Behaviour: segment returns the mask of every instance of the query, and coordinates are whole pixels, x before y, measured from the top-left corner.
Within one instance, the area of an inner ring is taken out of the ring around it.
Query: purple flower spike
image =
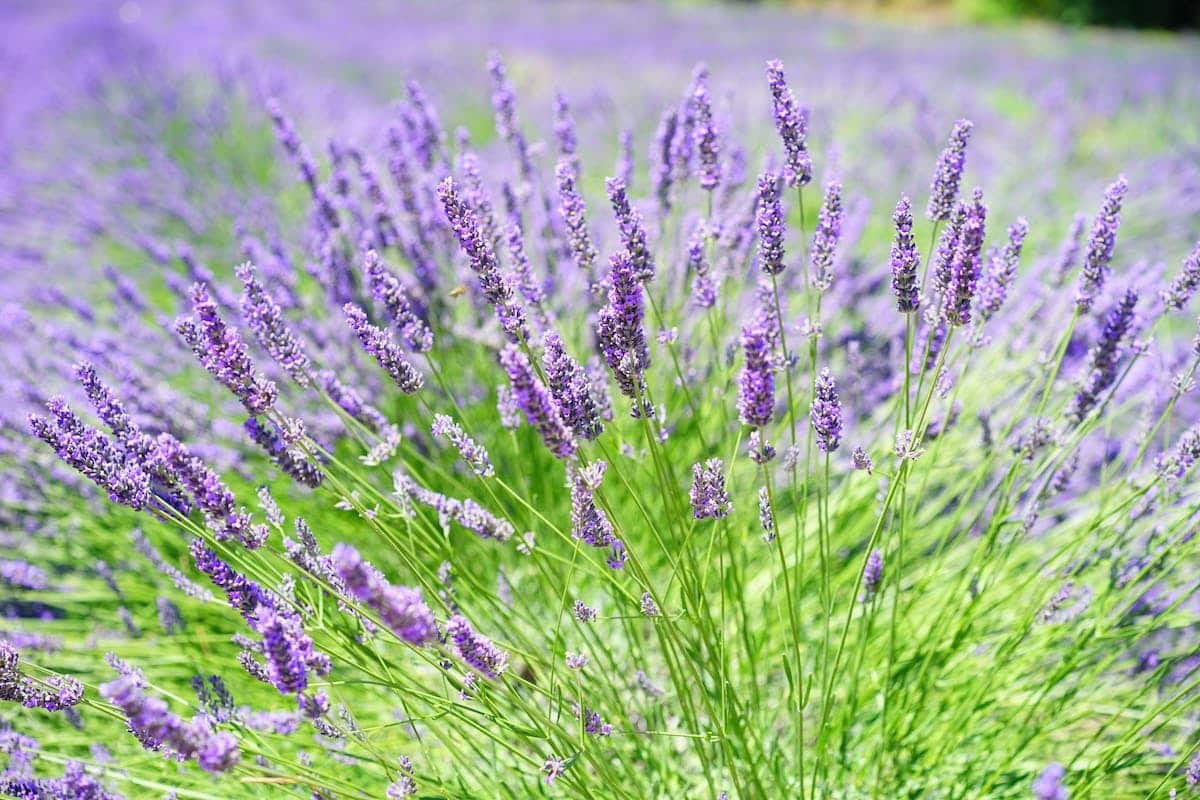
[[[722,462],[718,457],[693,465],[693,480],[690,493],[690,497],[694,518],[699,519],[721,519],[728,516],[733,507],[726,489]]]
[[[446,636],[451,640],[460,658],[474,670],[486,678],[497,679],[507,669],[508,654],[501,650],[487,638],[477,633],[463,616],[455,614],[446,625]]]
[[[409,293],[392,271],[387,268],[375,250],[368,250],[365,255],[365,270],[372,295],[383,307],[387,316],[396,328],[405,347],[415,353],[429,352],[433,343],[433,333],[417,312],[416,306]]]
[[[528,339],[523,309],[515,302],[511,285],[501,272],[492,244],[492,238],[485,233],[473,209],[463,199],[452,177],[447,176],[438,186],[438,195],[451,226],[462,248],[467,255],[470,268],[478,276],[480,287],[485,297],[494,307],[503,329],[510,340]]]
[[[623,542],[615,536],[613,527],[605,511],[596,506],[594,494],[602,482],[607,466],[605,461],[597,461],[585,468],[568,468],[568,475],[572,508],[571,512],[572,530],[575,537],[592,547],[609,550],[608,563],[611,569],[622,569],[627,559]]]
[[[613,177],[607,179],[606,185],[609,198],[616,218],[622,246],[625,251],[639,282],[646,283],[654,278],[656,270],[654,259],[648,245],[648,240],[641,212],[632,205],[628,197],[626,186],[621,178]]]
[[[272,684],[281,694],[294,694],[304,691],[308,684],[303,654],[304,642],[308,639],[300,628],[298,618],[287,615],[280,615],[268,606],[260,605],[254,612],[257,630],[263,638],[263,653],[266,658],[268,675]]]
[[[1010,226],[1008,232],[1009,238],[1002,250],[991,257],[979,290],[979,308],[981,317],[986,320],[995,315],[1007,298],[1007,293],[1015,278],[1024,241],[1028,232],[1028,222],[1021,216]]]
[[[447,439],[459,453],[465,463],[480,477],[489,477],[495,474],[487,452],[485,448],[477,443],[450,417],[444,414],[436,414],[430,431],[434,436]]]
[[[785,225],[780,197],[778,176],[770,172],[765,172],[758,178],[758,203],[756,215],[756,223],[759,240],[759,267],[765,273],[771,275],[780,273],[784,268],[784,243]]]
[[[308,372],[309,360],[302,343],[287,324],[280,307],[269,294],[257,278],[253,265],[247,262],[234,269],[244,288],[240,302],[243,317],[258,342],[281,368],[301,386],[307,386],[310,380]]]
[[[586,206],[576,187],[576,172],[570,160],[564,159],[557,164],[556,173],[560,202],[560,210],[568,231],[568,243],[576,265],[581,270],[589,274],[593,270],[598,253],[592,242],[586,219]]]
[[[554,123],[553,128],[555,137],[558,143],[560,153],[574,164],[577,147],[577,136],[576,125],[566,94],[557,91],[554,102]]]
[[[837,181],[831,181],[826,184],[822,205],[819,212],[817,227],[813,236],[813,244],[810,253],[810,262],[812,270],[813,286],[822,292],[829,290],[833,280],[832,269],[835,254],[840,238],[845,214],[841,197],[842,185]]]
[[[1077,310],[1081,313],[1088,312],[1101,291],[1110,271],[1110,264],[1114,251],[1117,232],[1120,227],[1122,202],[1129,185],[1123,174],[1112,184],[1107,187],[1101,209],[1093,221],[1075,300]]]
[[[544,341],[544,356],[543,365],[548,387],[559,409],[564,421],[578,437],[591,440],[596,438],[603,429],[599,409],[592,395],[591,382],[585,369],[566,352],[560,337],[555,331],[547,331]]]
[[[333,569],[353,597],[373,610],[387,627],[403,640],[418,647],[428,644],[436,638],[437,630],[433,614],[425,603],[419,589],[391,585],[374,566],[362,559],[357,550],[348,544],[340,543],[333,548],[330,558]]]
[[[971,121],[961,118],[955,124],[946,147],[939,156],[931,184],[930,195],[926,213],[928,220],[944,221],[949,219],[956,202],[962,175],[965,166],[966,150],[973,128]]]
[[[500,352],[500,362],[511,382],[516,403],[525,414],[528,421],[539,433],[550,452],[558,458],[566,458],[575,452],[576,445],[570,429],[564,421],[561,411],[550,392],[534,373],[528,358],[516,345],[509,344]]]
[[[671,146],[679,123],[678,109],[670,108],[664,112],[656,131],[651,158],[654,165],[654,191],[659,203],[660,212],[665,216],[671,209],[671,190],[675,171]]]
[[[1082,386],[1078,390],[1067,413],[1069,419],[1078,424],[1099,402],[1101,394],[1113,385],[1117,376],[1117,366],[1122,354],[1121,343],[1133,325],[1133,311],[1138,299],[1137,291],[1127,289],[1120,300],[1109,310],[1099,339],[1091,349],[1089,367]]]
[[[111,440],[101,432],[84,424],[61,397],[53,397],[46,404],[53,420],[32,414],[27,418],[31,432],[52,447],[58,457],[107,492],[112,501],[140,511],[151,503],[150,478],[139,463],[129,457]]]
[[[713,191],[719,186],[721,177],[720,158],[718,134],[714,121],[711,99],[705,82],[699,82],[691,96],[691,104],[695,114],[694,142],[699,162],[699,184],[704,191]]]
[[[740,378],[738,407],[741,421],[747,425],[762,429],[771,423],[775,402],[775,383],[771,336],[766,327],[764,320],[756,320],[742,330],[742,345],[745,357],[745,364]]]
[[[874,597],[882,577],[884,564],[882,552],[877,549],[873,549],[868,556],[862,577],[863,593],[863,601],[868,601]]]
[[[0,639],[0,700],[19,703],[27,708],[39,708],[53,712],[71,708],[82,701],[84,693],[83,685],[76,679],[68,676],[53,675],[35,681],[21,674],[19,668],[19,652],[8,642]]]
[[[842,407],[837,392],[835,383],[827,368],[820,372],[815,389],[815,395],[810,415],[811,422],[815,433],[817,446],[820,451],[827,454],[836,451],[839,447],[843,424],[842,415]]]
[[[920,265],[921,257],[912,232],[913,221],[911,203],[907,196],[902,196],[897,204],[892,218],[896,231],[895,237],[891,250],[890,264],[892,275],[892,287],[896,298],[898,311],[907,314],[918,310],[920,303],[920,288],[918,284],[918,269]]]
[[[253,440],[270,456],[272,461],[284,472],[301,484],[310,488],[316,488],[323,482],[324,476],[320,468],[310,462],[302,450],[290,446],[275,430],[273,424],[265,425],[256,418],[252,417],[245,422],[244,428]]]
[[[1200,241],[1197,242],[1192,251],[1184,261],[1179,275],[1174,279],[1169,287],[1160,294],[1162,300],[1167,309],[1182,310],[1200,286]]]
[[[369,323],[363,310],[352,303],[347,303],[343,308],[348,324],[360,340],[364,350],[375,359],[402,392],[409,394],[415,393],[423,386],[424,378],[405,357],[400,348],[386,332]]]
[[[767,61],[768,83],[772,96],[775,124],[784,147],[785,154],[784,178],[789,187],[802,187],[811,181],[813,168],[806,144],[807,130],[807,112],[799,106],[786,82],[782,63],[778,60]]]
[[[643,374],[650,364],[648,345],[645,337],[643,288],[639,282],[636,267],[628,254],[622,251],[611,258],[609,302],[599,313],[596,328],[596,336],[601,352],[616,378],[621,392],[634,400],[633,416],[650,415],[654,412],[645,400]]]
[[[196,283],[189,289],[194,316],[180,318],[175,324],[176,330],[197,356],[204,368],[233,393],[253,416],[263,414],[273,408],[277,395],[277,388],[273,382],[264,378],[254,367],[237,330],[228,326],[220,316],[216,304],[211,300],[204,284]]]
[[[984,240],[987,208],[982,202],[982,192],[976,188],[971,204],[967,208],[949,270],[949,281],[943,299],[943,310],[947,323],[951,325],[968,325],[971,321],[971,307],[982,268],[982,248]]]

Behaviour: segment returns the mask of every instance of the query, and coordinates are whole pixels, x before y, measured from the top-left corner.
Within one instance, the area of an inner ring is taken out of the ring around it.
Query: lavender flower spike
[[[400,348],[386,332],[369,323],[363,310],[351,302],[342,307],[350,327],[358,337],[365,351],[376,359],[379,364],[389,375],[400,390],[407,394],[415,393],[423,386],[424,378],[405,357]]]
[[[956,123],[951,133],[946,147],[939,156],[931,184],[930,195],[926,213],[928,219],[936,221],[945,221],[949,219],[955,204],[965,164],[966,150],[973,128],[973,122],[961,118]]]
[[[635,401],[633,411],[635,416],[653,413],[643,396],[643,373],[650,363],[644,327],[644,303],[643,292],[634,263],[627,253],[621,252],[611,258],[609,302],[599,313],[596,328],[596,336],[601,352],[617,380],[621,392]]]
[[[364,269],[372,295],[383,307],[387,315],[400,334],[401,340],[411,352],[420,353],[428,352],[433,345],[433,334],[426,322],[419,316],[408,292],[397,277],[385,265],[375,250],[368,250],[365,255]]]
[[[343,582],[350,594],[375,612],[386,626],[404,641],[418,647],[431,643],[437,636],[436,624],[432,613],[425,603],[419,590],[390,584],[372,564],[363,560],[356,549],[344,542],[334,546],[329,558],[334,572]]]
[[[567,353],[557,332],[551,330],[545,334],[543,367],[546,377],[547,385],[565,421],[579,438],[595,439],[603,429],[599,409],[592,395],[591,382],[585,369]]]
[[[722,462],[718,457],[693,465],[693,480],[690,493],[690,497],[694,518],[699,519],[721,519],[728,516],[733,507],[726,489]]]
[[[774,275],[780,273],[784,268],[784,219],[780,197],[778,176],[770,172],[763,172],[758,179],[758,204],[756,214],[756,222],[759,240],[759,267],[765,274]]]
[[[842,206],[841,193],[842,187],[839,181],[829,181],[826,186],[810,253],[813,286],[819,291],[823,292],[828,290],[832,284],[833,277],[831,271],[837,246],[841,236],[841,231],[845,214]]]
[[[220,316],[216,305],[210,298],[204,284],[196,283],[189,289],[194,316],[181,318],[174,323],[176,329],[198,358],[205,369],[229,389],[243,404],[252,415],[262,414],[273,408],[277,395],[277,389],[274,383],[266,379],[254,368],[245,346],[236,329],[227,326]]]
[[[607,466],[605,461],[596,461],[584,468],[568,468],[568,483],[570,488],[572,529],[574,536],[590,546],[609,550],[608,565],[613,569],[622,569],[626,560],[625,545],[615,535],[613,527],[605,511],[596,506],[594,494],[603,479]]]
[[[869,553],[862,576],[863,594],[863,600],[868,601],[874,597],[882,577],[884,564],[882,552],[878,549],[874,549]]]
[[[559,408],[551,394],[534,373],[527,357],[516,345],[509,344],[500,352],[500,363],[509,377],[517,404],[525,414],[528,421],[538,431],[547,447],[558,458],[566,458],[575,452],[576,446],[572,433],[565,423]]]
[[[1197,242],[1192,251],[1184,261],[1181,271],[1172,282],[1168,288],[1159,294],[1166,308],[1174,310],[1182,310],[1200,286],[1200,241]]]
[[[786,81],[782,64],[778,59],[766,62],[768,83],[772,96],[775,124],[785,149],[784,179],[791,188],[801,187],[809,183],[812,177],[812,162],[806,146],[807,126],[807,114],[797,103]]]
[[[455,235],[467,256],[470,267],[478,276],[481,289],[485,297],[494,307],[503,329],[512,342],[528,338],[523,310],[515,301],[512,287],[502,274],[490,239],[483,230],[475,213],[467,202],[463,200],[452,177],[447,176],[438,186],[437,192]]]
[[[446,625],[446,636],[452,641],[460,658],[479,674],[492,679],[497,679],[507,669],[508,655],[485,637],[477,633],[463,616],[455,614]]]
[[[304,659],[304,648],[312,645],[300,627],[298,618],[287,614],[278,614],[268,605],[259,605],[254,612],[256,630],[263,638],[263,653],[266,658],[267,672],[271,682],[280,693],[287,695],[303,692],[307,688],[308,682]]]
[[[1007,298],[1008,290],[1015,278],[1024,241],[1028,232],[1028,224],[1024,217],[1019,217],[1008,229],[1009,238],[1002,250],[991,257],[979,290],[979,310],[983,320],[990,319],[1000,308]]]
[[[1075,300],[1076,310],[1081,313],[1088,312],[1101,291],[1110,271],[1110,264],[1114,251],[1123,199],[1128,187],[1125,177],[1121,174],[1115,182],[1107,187],[1102,207],[1093,222],[1088,241]]]
[[[581,270],[590,275],[594,267],[598,253],[592,242],[586,219],[586,206],[576,187],[576,171],[571,162],[565,158],[560,160],[556,168],[556,175],[559,193],[561,214],[569,232],[569,244],[576,266]]]
[[[664,113],[656,130],[651,157],[654,167],[654,187],[661,214],[665,216],[671,209],[671,190],[675,171],[671,146],[679,121],[678,109],[668,108]],[[623,176],[619,176],[627,183]]]
[[[756,319],[742,329],[742,345],[745,357],[745,364],[740,377],[738,406],[740,418],[744,424],[762,429],[771,423],[775,402],[775,384],[771,334],[768,329],[766,320]]]
[[[823,368],[819,376],[815,388],[815,396],[810,413],[810,418],[816,437],[817,446],[820,451],[827,454],[836,451],[839,447],[843,424],[841,404],[836,389],[836,385],[827,368]]]
[[[892,287],[896,298],[898,311],[907,314],[918,310],[920,303],[920,289],[918,283],[918,271],[921,259],[912,231],[913,221],[911,203],[907,196],[902,196],[896,206],[892,217],[896,231],[894,242],[891,249],[890,263],[892,275]]]
[[[702,189],[711,192],[719,186],[721,177],[720,158],[718,135],[714,121],[711,99],[705,82],[699,81],[691,97],[691,105],[695,114],[695,127],[693,133],[695,148],[698,154],[699,168],[699,183]]]
[[[1077,424],[1096,406],[1102,393],[1112,386],[1117,376],[1117,365],[1122,354],[1121,343],[1133,324],[1133,311],[1138,299],[1138,293],[1132,289],[1127,289],[1120,300],[1109,310],[1099,339],[1091,349],[1089,368],[1083,384],[1077,392],[1067,412],[1067,417]]]
[[[53,421],[31,413],[27,420],[32,433],[52,447],[58,457],[107,492],[112,501],[139,511],[151,503],[150,478],[139,463],[132,459],[101,432],[84,424],[61,397],[53,397],[46,403]]]
[[[461,457],[479,477],[489,477],[495,474],[486,449],[477,443],[469,436],[463,430],[452,418],[444,414],[436,414],[430,431],[434,436],[447,439],[458,451]]]
[[[987,208],[982,202],[982,191],[976,188],[971,204],[966,207],[966,213],[959,235],[956,249],[950,263],[949,280],[943,300],[943,310],[946,322],[951,325],[968,325],[971,321],[971,307],[982,268],[981,252],[984,240]]]
[[[19,703],[27,708],[39,708],[53,712],[71,708],[82,701],[84,693],[83,685],[74,677],[53,675],[39,680],[34,680],[22,675],[19,669],[19,653],[8,641],[0,640],[0,700]]]
[[[606,188],[617,222],[621,243],[633,267],[639,282],[646,283],[654,278],[656,270],[654,259],[648,245],[648,240],[641,212],[630,203],[624,181],[618,177],[607,178]]]
[[[254,266],[247,262],[234,269],[244,288],[240,301],[242,315],[255,338],[277,364],[300,386],[307,387],[311,379],[308,372],[309,360],[302,343],[287,324],[280,307],[265,289],[256,276]]]

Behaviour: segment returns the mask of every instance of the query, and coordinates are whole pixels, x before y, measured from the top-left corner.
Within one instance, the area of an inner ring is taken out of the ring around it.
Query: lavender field
[[[506,799],[1183,798],[1200,795],[1200,503],[1193,465],[1200,457],[1200,40],[1197,36],[856,19],[769,7],[545,3],[15,2],[0,5],[0,797],[39,800],[135,798]]]

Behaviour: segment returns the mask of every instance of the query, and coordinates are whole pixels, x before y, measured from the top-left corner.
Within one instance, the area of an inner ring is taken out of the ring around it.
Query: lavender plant
[[[720,70],[701,66],[665,110],[628,130],[557,94],[543,120],[518,71],[493,54],[476,92],[494,110],[494,136],[442,109],[415,83],[368,145],[315,147],[287,101],[222,89],[196,121],[215,162],[222,129],[275,165],[252,198],[212,200],[231,230],[200,236],[155,202],[105,238],[136,242],[129,271],[110,270],[108,297],[67,292],[0,314],[6,338],[37,342],[4,353],[11,407],[2,430],[5,628],[0,634],[0,794],[15,797],[437,797],[984,798],[1171,797],[1197,785],[1196,497],[1189,475],[1200,452],[1192,388],[1200,351],[1190,334],[1198,255],[1194,229],[1171,246],[1178,262],[1162,272],[1139,263],[1138,181],[1121,178],[1079,205],[1098,208],[1086,241],[1082,222],[1053,232],[1045,208],[1010,208],[1005,183],[974,171],[974,149],[1005,135],[993,121],[944,118],[921,151],[933,177],[881,193],[834,153],[833,129],[774,59],[758,75],[756,115],[739,113]],[[759,180],[745,180],[745,159],[764,161]],[[165,148],[170,125],[146,140]]]

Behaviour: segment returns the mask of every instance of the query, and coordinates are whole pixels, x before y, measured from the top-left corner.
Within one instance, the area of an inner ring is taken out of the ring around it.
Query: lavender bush
[[[3,189],[24,199],[4,219],[3,379],[0,682],[0,794],[18,798],[214,797],[1027,798],[1184,796],[1200,784],[1194,463],[1200,455],[1194,298],[1200,279],[1196,126],[1171,110],[1196,101],[1194,54],[1120,44],[1158,69],[1100,74],[1076,95],[1046,90],[1024,113],[1001,85],[993,104],[951,83],[930,109],[924,67],[898,70],[853,103],[844,84],[886,74],[834,48],[839,23],[815,22],[833,63],[812,75],[772,29],[792,16],[749,16],[754,41],[713,38],[711,61],[691,67],[693,42],[667,42],[679,84],[583,90],[568,66],[550,92],[523,60],[470,54],[486,36],[476,18],[438,24],[409,9],[405,22],[462,36],[463,56],[425,86],[420,53],[382,83],[401,98],[385,113],[313,114],[322,84],[296,67],[293,86],[276,84],[262,65],[196,69],[245,34],[221,4],[181,52],[159,53],[93,19],[111,78],[88,82],[93,63],[56,70],[58,95],[32,92],[3,119],[16,161]],[[528,26],[564,24],[542,47],[551,60],[588,26],[622,23],[551,7],[549,22],[518,14],[496,45]],[[1146,153],[1091,123],[1096,108],[1137,116]],[[93,134],[63,163],[47,120],[66,120]],[[116,18],[165,38],[160,9],[124,5]],[[63,41],[46,16],[11,16],[30,41]],[[334,46],[315,29],[284,30],[314,55]],[[957,64],[976,33],[957,31],[939,57]],[[352,42],[374,21],[364,11],[343,28]],[[1090,40],[1070,65],[1103,64]],[[649,41],[621,28],[626,56]],[[700,10],[680,25],[721,22]],[[35,145],[16,130],[46,131]]]

